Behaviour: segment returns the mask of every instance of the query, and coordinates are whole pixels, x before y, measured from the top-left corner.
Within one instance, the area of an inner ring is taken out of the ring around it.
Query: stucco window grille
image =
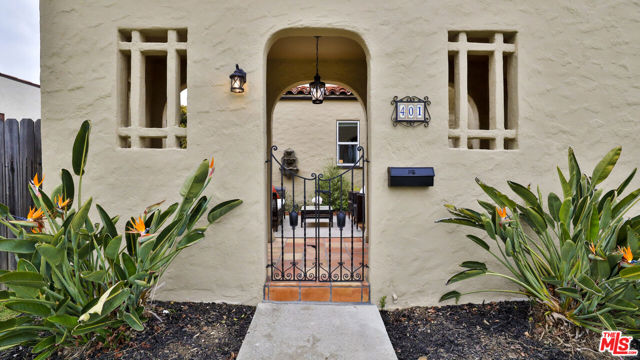
[[[359,121],[337,121],[337,166],[351,166],[357,162],[359,153],[357,149],[359,145]]]
[[[517,148],[517,65],[516,32],[453,31],[449,31],[448,36],[449,93],[449,127],[448,138],[450,148],[468,149],[509,150]]]
[[[186,89],[187,61],[187,29],[166,29],[126,30],[118,31],[118,65],[117,69],[118,93],[118,124],[117,133],[119,146],[123,148],[171,148],[178,149],[186,147],[187,128],[182,118],[180,93]]]

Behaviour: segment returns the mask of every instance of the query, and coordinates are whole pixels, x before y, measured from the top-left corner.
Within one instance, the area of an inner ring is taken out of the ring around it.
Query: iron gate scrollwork
[[[271,281],[316,281],[327,282],[364,281],[366,277],[367,261],[367,244],[365,234],[365,166],[367,162],[363,146],[357,146],[357,161],[347,167],[341,167],[337,175],[326,177],[321,173],[313,173],[306,177],[288,171],[274,154],[279,148],[274,145],[270,150],[268,162],[270,197],[271,202],[270,221],[271,226],[268,248],[268,259],[269,277]],[[356,189],[356,181],[361,179],[360,189]],[[291,189],[285,187],[285,177],[290,178],[287,182]],[[361,177],[355,177],[356,172],[361,172]],[[278,178],[274,180],[274,168]]]

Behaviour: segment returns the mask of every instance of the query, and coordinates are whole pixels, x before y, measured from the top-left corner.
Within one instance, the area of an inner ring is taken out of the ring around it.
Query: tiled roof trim
[[[326,85],[325,90],[326,88],[326,96],[346,96],[350,97],[354,96],[350,90],[343,87],[338,86],[334,85]],[[310,89],[308,85],[301,85],[291,89],[287,91],[284,95],[297,95],[302,96],[309,95]]]

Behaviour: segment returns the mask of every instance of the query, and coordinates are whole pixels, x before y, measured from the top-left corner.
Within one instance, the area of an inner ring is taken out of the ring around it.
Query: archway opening
[[[305,28],[305,34],[287,33],[273,40],[267,54],[267,97],[266,101],[268,158],[268,210],[269,222],[267,252],[267,285],[264,298],[276,301],[339,301],[331,292],[330,284],[338,282],[352,284],[350,302],[369,302],[368,279],[368,246],[365,209],[367,205],[366,157],[369,135],[366,109],[367,79],[367,54],[357,40],[328,30],[312,33]],[[316,40],[314,35],[319,35],[318,68],[327,93],[323,104],[312,104],[308,85],[316,72]],[[294,288],[302,283],[319,287],[312,298],[305,298],[303,290],[280,293],[276,287],[270,288],[270,282],[295,282]]]

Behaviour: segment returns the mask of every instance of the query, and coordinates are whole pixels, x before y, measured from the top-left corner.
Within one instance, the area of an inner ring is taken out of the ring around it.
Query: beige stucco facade
[[[13,118],[20,120],[24,118],[29,118],[35,120],[40,118],[41,112],[40,87],[36,84],[9,76],[0,73],[0,113],[4,114],[6,119]]]
[[[445,287],[446,280],[459,269],[459,262],[484,257],[480,250],[464,238],[467,229],[433,223],[446,215],[444,203],[472,206],[482,194],[473,181],[477,177],[506,189],[505,179],[540,185],[542,192],[559,191],[554,166],[566,167],[566,148],[573,145],[584,169],[589,169],[610,147],[623,145],[619,169],[606,183],[618,183],[638,162],[640,147],[638,141],[640,102],[640,6],[631,2],[575,1],[563,4],[553,1],[506,3],[501,1],[393,2],[376,0],[340,2],[250,1],[242,3],[219,1],[106,1],[41,0],[41,56],[43,163],[49,191],[60,167],[71,167],[71,138],[83,120],[92,119],[93,127],[84,193],[89,194],[111,214],[138,215],[146,206],[161,200],[175,201],[184,178],[204,157],[216,156],[216,173],[212,188],[214,199],[242,198],[244,204],[209,230],[206,240],[183,252],[168,271],[156,296],[163,299],[209,301],[255,304],[261,300],[265,275],[268,228],[267,150],[273,142],[271,128],[274,103],[285,89],[313,79],[313,63],[303,59],[268,58],[271,45],[288,36],[316,36],[346,38],[360,45],[364,58],[320,62],[324,80],[350,87],[365,105],[367,121],[369,258],[372,303],[386,295],[392,308],[436,303],[441,294],[456,287]],[[188,110],[187,149],[122,149],[118,141],[118,33],[118,29],[188,28],[187,55]],[[449,148],[448,30],[517,31],[516,102],[517,150],[465,150]],[[391,98],[405,95],[430,96],[431,126],[394,127],[391,122]],[[434,166],[436,186],[429,188],[388,188],[387,166]],[[233,95],[229,90],[229,76],[237,62],[247,73],[246,93]],[[503,282],[483,278],[458,285],[466,289],[501,286]],[[502,296],[491,294],[463,298],[467,301],[496,300]]]

